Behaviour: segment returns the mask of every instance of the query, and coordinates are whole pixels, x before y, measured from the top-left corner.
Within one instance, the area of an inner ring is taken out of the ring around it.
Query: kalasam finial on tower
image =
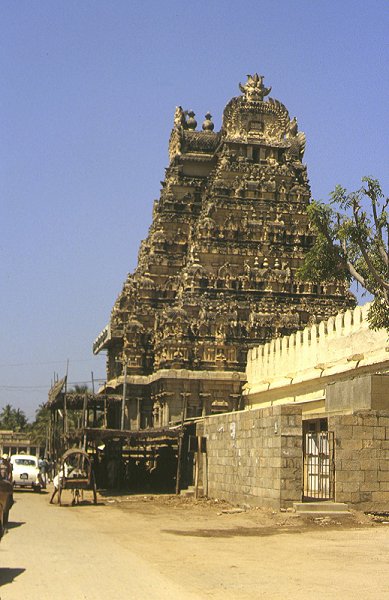
[[[195,130],[197,126],[197,122],[195,118],[195,114],[193,110],[191,110],[187,112],[188,116],[186,123],[187,124],[187,128],[191,130]]]
[[[259,75],[256,73],[253,75],[247,75],[248,79],[245,85],[239,83],[239,87],[241,91],[245,94],[246,100],[251,101],[262,101],[264,97],[268,95],[272,88],[266,88],[263,83],[264,76]]]
[[[214,124],[212,121],[212,116],[210,112],[208,111],[205,116],[205,119],[202,125],[202,129],[205,131],[213,131],[214,129]]]

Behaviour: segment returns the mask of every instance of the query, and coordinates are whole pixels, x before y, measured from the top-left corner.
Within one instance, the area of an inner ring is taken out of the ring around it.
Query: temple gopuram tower
[[[94,353],[107,350],[107,390],[122,395],[125,374],[127,403],[126,428],[135,429],[164,426],[181,419],[239,408],[248,349],[280,336],[285,336],[353,305],[353,297],[340,281],[320,286],[300,281],[297,272],[314,241],[306,211],[311,196],[306,167],[302,162],[306,139],[282,103],[269,97],[270,88],[264,86],[263,77],[255,73],[240,87],[241,95],[232,99],[225,107],[221,132],[215,132],[211,114],[207,113],[199,131],[193,112],[177,107],[169,143],[169,161],[159,200],[154,202],[153,219],[147,238],[141,243],[137,268],[127,278],[113,308],[110,321],[94,343]]]

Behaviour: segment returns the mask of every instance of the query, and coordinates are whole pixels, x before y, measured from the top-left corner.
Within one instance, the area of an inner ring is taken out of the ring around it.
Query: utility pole
[[[64,395],[64,405],[63,426],[65,442],[66,450],[68,441],[67,437],[68,435],[68,423],[67,402],[67,385],[69,366],[69,359],[67,359],[66,374],[65,380]]]
[[[93,370],[91,373],[92,390],[93,398],[93,426],[95,429],[97,422],[97,410],[95,392],[94,377]]]
[[[88,398],[87,391],[84,392],[83,407],[82,418],[83,440],[83,445],[82,447],[84,451],[86,450],[87,436],[85,429],[89,426],[88,419]]]
[[[125,410],[126,397],[127,379],[127,360],[124,365],[124,376],[123,393],[121,411],[121,425],[120,430],[124,430]]]
[[[181,395],[183,399],[182,402],[181,428],[179,433],[178,444],[177,471],[176,478],[176,496],[180,493],[181,486],[182,456],[183,447],[184,429],[184,422],[186,418],[187,411],[188,397],[191,395],[190,392],[182,392]]]

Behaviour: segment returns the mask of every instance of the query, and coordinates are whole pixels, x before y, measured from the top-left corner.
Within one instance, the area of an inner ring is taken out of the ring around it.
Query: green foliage
[[[374,297],[368,318],[372,328],[389,328],[389,224],[387,208],[389,203],[389,198],[385,199],[378,180],[364,176],[361,189],[349,193],[339,184],[330,195],[330,204],[313,201],[308,209],[309,217],[317,239],[299,272],[301,278],[317,282],[344,279],[355,280]]]
[[[33,442],[38,443],[42,446],[44,446],[47,438],[50,418],[50,412],[48,408],[46,408],[44,404],[41,404],[37,410],[35,414],[35,419],[30,428],[31,438]]]
[[[2,410],[0,414],[0,429],[11,430],[16,432],[23,431],[27,429],[28,423],[25,413],[19,409],[15,409],[8,403]]]
[[[371,305],[368,314],[368,318],[371,329],[377,330],[382,328],[386,328],[389,333],[389,305],[383,298],[377,297]]]
[[[78,429],[82,426],[82,417],[83,411],[76,409],[71,409],[70,410],[68,406],[67,417],[68,428],[70,431]],[[85,395],[86,393],[90,393],[88,386],[84,384],[76,384],[66,392],[69,394]]]
[[[68,393],[71,393],[84,394],[87,392],[89,392],[88,386],[84,384],[83,385],[75,384],[72,388],[68,390]]]
[[[314,245],[307,255],[303,265],[299,271],[299,276],[303,279],[311,281],[315,283],[320,283],[324,281],[330,281],[336,279],[350,279],[349,273],[343,264],[341,257],[340,249],[334,245],[329,243],[325,237],[318,231],[316,240]]]

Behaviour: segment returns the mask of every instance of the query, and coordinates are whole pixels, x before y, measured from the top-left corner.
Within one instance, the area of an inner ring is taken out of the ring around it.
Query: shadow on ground
[[[0,586],[12,583],[17,576],[18,576],[26,570],[25,568],[0,568]]]
[[[94,505],[93,501],[85,500],[79,501],[81,502],[74,503],[70,500],[71,501],[62,501],[62,504],[60,505],[56,502],[54,502],[50,505],[54,506],[58,506],[60,508],[66,508],[85,507],[105,506],[105,502],[99,502],[99,501],[95,504]]]
[[[7,525],[7,529],[13,529],[21,526],[25,524],[25,522],[9,521]]]
[[[173,535],[193,537],[216,538],[248,537],[264,537],[278,534],[303,533],[300,529],[292,527],[293,528],[263,527],[235,527],[237,528],[223,529],[208,529],[186,530],[161,530],[165,533],[169,533]]]
[[[46,495],[49,493],[47,489],[43,489],[38,492],[39,491],[34,491],[34,490],[30,488],[26,489],[17,487],[15,487],[13,491],[15,495],[24,494],[29,494]]]
[[[102,489],[98,489],[98,492],[102,498],[139,497],[149,497],[154,496],[158,497],[171,496],[175,496],[175,491],[154,491],[148,488],[143,490],[130,490]]]
[[[131,492],[127,490],[103,489],[98,489],[98,494],[103,498],[105,498],[109,497],[110,498],[128,496],[134,495],[134,492]]]

